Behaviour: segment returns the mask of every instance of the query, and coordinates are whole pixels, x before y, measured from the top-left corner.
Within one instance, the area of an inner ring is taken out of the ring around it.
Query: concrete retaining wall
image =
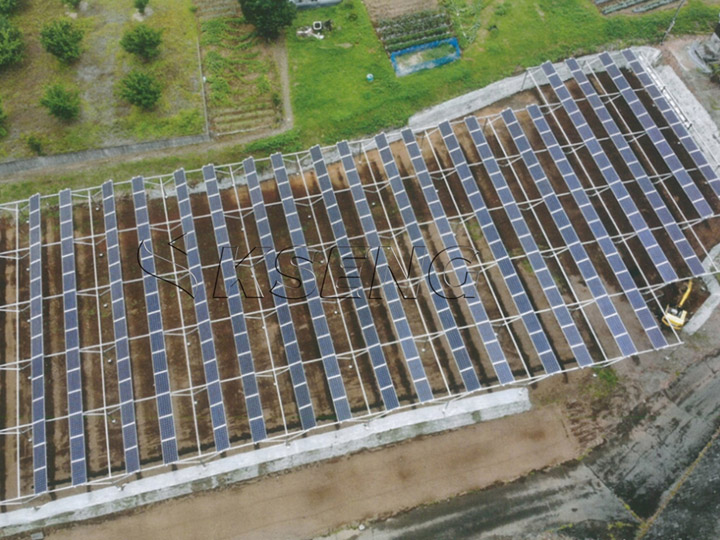
[[[99,159],[159,150],[208,142],[212,139],[208,135],[189,136],[142,143],[116,146],[56,155],[48,156],[43,156],[0,163],[0,176],[6,176],[18,172],[47,167],[51,167]]]

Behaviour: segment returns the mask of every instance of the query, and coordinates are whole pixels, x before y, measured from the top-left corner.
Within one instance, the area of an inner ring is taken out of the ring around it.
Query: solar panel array
[[[110,287],[118,382],[120,412],[126,472],[133,473],[140,470],[140,464],[132,376],[132,368],[130,360],[130,351],[121,259],[114,187],[112,181],[107,181],[102,185],[103,207],[107,248],[107,258]]]
[[[542,68],[557,96],[572,122],[599,170],[612,191],[646,251],[650,257],[662,279],[666,282],[671,282],[677,280],[678,276],[650,230],[646,222],[599,142],[572,97],[550,62],[546,62]]]
[[[440,125],[440,131],[445,145],[449,153],[466,194],[472,206],[477,221],[486,237],[490,239],[489,246],[507,283],[511,282],[518,292],[516,285],[519,281],[512,265],[505,262],[507,254],[481,194],[469,168],[458,141],[449,123],[445,122]],[[486,350],[490,358],[493,368],[502,384],[507,384],[514,381],[513,375],[495,332],[479,296],[469,290],[466,294],[473,318],[478,327]],[[534,323],[528,318],[529,324],[535,329]],[[518,306],[516,297],[512,297]]]
[[[46,426],[43,324],[42,249],[40,195],[35,195],[30,198],[29,205],[30,265],[30,328],[31,350],[32,424],[32,435],[34,482],[34,493],[39,494],[48,490]]]
[[[267,438],[267,431],[263,415],[262,406],[248,332],[243,310],[242,300],[233,258],[233,253],[228,232],[222,201],[219,190],[214,166],[205,166],[203,172],[213,226],[230,315],[244,396],[252,439],[255,443]]]
[[[395,389],[367,298],[362,290],[357,294],[352,294],[353,301],[380,393],[386,410],[391,410],[400,406]],[[315,145],[310,151],[314,167],[333,234],[337,243],[338,251],[348,279],[360,279],[358,269],[343,221],[342,216],[320,147]]]
[[[192,284],[192,290],[196,316],[207,391],[210,407],[210,413],[216,450],[221,453],[229,448],[230,444],[216,352],[204,279],[198,246],[188,188],[184,171],[179,169],[174,174],[184,242]]]
[[[559,363],[528,294],[510,258],[497,227],[489,213],[487,206],[473,177],[468,168],[459,173],[465,190],[491,250],[502,274],[509,292],[532,341],[536,352],[548,374],[557,372],[561,370]],[[479,124],[473,116],[466,120],[467,127],[480,155],[487,172],[491,175],[500,174],[493,156],[490,154]],[[455,155],[460,159],[456,150]],[[466,159],[462,157],[461,163]]]
[[[604,255],[643,328],[655,348],[659,349],[667,346],[667,342],[660,329],[654,316],[650,311],[645,301],[620,254],[582,185],[539,108],[535,105],[530,105],[527,110],[551,157],[564,182],[581,212],[588,226]]]
[[[133,196],[137,229],[139,261],[143,270],[143,282],[147,312],[152,364],[154,376],[156,400],[163,460],[166,464],[174,462],[179,459],[175,427],[164,331],[163,326],[156,268],[154,258],[154,254],[144,181],[142,177],[135,177],[132,181]]]
[[[75,260],[72,197],[71,190],[65,189],[60,192],[59,199],[61,246],[61,259],[63,290],[66,368],[71,472],[72,485],[81,485],[87,481],[83,408],[82,375],[80,356],[80,340],[78,324],[77,293],[75,270]]]
[[[702,264],[661,197],[628,144],[622,133],[588,79],[581,70],[579,65],[574,59],[570,59],[566,62],[579,86],[610,137],[613,143],[623,158],[634,178],[642,190],[653,209],[694,275],[700,275],[705,272]]]
[[[408,195],[405,189],[392,153],[383,133],[375,138],[385,169],[387,173],[404,222],[414,247],[421,247],[419,262],[421,267],[427,274],[429,283],[438,284],[433,287],[436,292],[432,296],[436,311],[445,331],[454,358],[467,391],[473,391],[480,388],[480,382],[458,327],[461,322],[457,321],[444,294],[430,257]],[[443,248],[448,250],[447,255],[453,263],[453,267],[457,272],[466,271],[463,277],[458,276],[458,282],[472,286],[471,282],[465,278],[467,269],[451,228],[438,197],[413,134],[411,130],[403,130],[403,139],[422,189],[426,201],[440,233]],[[471,299],[478,297],[477,291],[469,291]]]
[[[699,168],[705,179],[712,188],[717,196],[720,196],[720,179],[715,171],[710,165],[704,154],[694,140],[674,109],[650,76],[632,50],[626,49],[623,54],[629,65],[660,112],[668,123],[695,164]]]
[[[514,113],[508,109],[501,113],[508,129],[534,181],[550,212],[551,216],[563,238],[571,255],[596,302],[603,316],[604,323],[608,326],[623,356],[630,356],[638,352],[614,305],[610,299],[603,283],[571,223],[569,218],[558,198]],[[592,364],[592,359],[584,356],[578,360],[588,365]]]
[[[311,319],[324,368],[327,383],[330,390],[333,406],[337,419],[341,421],[349,420],[352,416],[339,366],[328,323],[320,297],[319,291],[322,286],[322,276],[318,276],[314,271],[297,209],[295,204],[291,186],[281,154],[275,154],[271,156],[271,161],[287,223],[292,244],[294,248],[294,253],[305,266],[305,271],[299,269],[301,277],[300,279],[307,298]]]
[[[275,265],[276,253],[262,192],[257,175],[255,164],[253,158],[248,158],[243,163],[257,229],[264,254],[266,269],[273,294],[271,294],[276,310],[286,357],[288,364],[301,423],[303,429],[310,429],[316,425],[316,420],[293,321],[282,278]]]
[[[713,210],[678,158],[650,115],[609,54],[601,53],[600,58],[612,80],[637,119],[675,178],[680,184],[685,193],[698,213],[703,218],[707,218],[713,215]]]
[[[169,262],[153,249],[153,234],[167,235],[176,224],[166,200],[147,192],[143,177],[131,179],[134,226],[119,228],[117,193],[111,180],[101,186],[104,233],[96,232],[91,208],[98,191],[88,190],[89,221],[79,219],[71,190],[59,192],[59,242],[47,241],[48,249],[60,248],[61,276],[44,267],[41,196],[29,199],[29,308],[32,489],[18,466],[18,486],[39,495],[69,483],[77,487],[99,478],[95,418],[104,420],[108,478],[118,478],[119,460],[113,453],[115,413],[120,412],[125,474],[140,473],[145,463],[157,460],[157,432],[164,464],[197,459],[212,442],[193,405],[190,421],[185,406],[201,390],[206,391],[215,450],[282,440],[298,435],[296,420],[286,409],[296,405],[301,432],[331,423],[373,417],[398,408],[454,395],[454,373],[459,373],[465,393],[496,385],[528,382],[575,364],[584,367],[619,358],[599,340],[608,339],[622,358],[670,345],[658,322],[662,306],[647,303],[655,288],[679,279],[678,274],[706,275],[697,246],[701,236],[672,215],[681,206],[677,194],[703,219],[712,216],[715,198],[707,198],[680,161],[689,157],[715,193],[720,195],[720,179],[663,93],[631,50],[622,53],[659,111],[654,117],[609,55],[599,56],[619,94],[608,101],[598,90],[605,79],[588,77],[574,59],[566,62],[573,79],[567,86],[549,62],[541,67],[562,108],[529,105],[524,116],[507,109],[482,127],[476,117],[437,125],[441,139],[428,130],[421,144],[433,145],[434,165],[411,129],[404,129],[394,147],[384,133],[360,144],[368,168],[343,141],[325,154],[317,145],[309,153],[318,186],[307,185],[307,196],[295,197],[292,186],[306,175],[290,176],[281,153],[272,155],[262,180],[274,177],[280,201],[266,201],[254,159],[228,171],[247,182],[249,204],[242,189],[222,193],[215,166],[202,169],[210,216],[193,212],[191,190],[183,169],[173,175],[188,267],[166,281],[189,274],[195,318],[186,323],[168,308],[155,258]],[[315,268],[299,211],[312,205],[311,218],[327,214],[333,240],[321,238],[315,248],[335,248],[349,293],[332,300],[333,309],[345,310],[339,326],[321,296],[325,276]],[[412,251],[427,282],[407,312],[383,245],[389,235],[402,251]],[[46,396],[45,360],[65,357],[67,389],[67,434],[62,406]],[[287,230],[304,298],[289,298],[277,258],[276,241]],[[237,267],[245,261],[262,266],[272,290],[256,303],[244,300]],[[44,347],[43,289],[56,290],[61,278],[62,291],[45,299],[63,302],[63,351],[51,336]],[[106,395],[104,361],[102,382],[89,380],[81,360],[91,352],[116,363],[118,396]],[[82,296],[106,295],[111,303],[111,318],[93,314],[100,323],[96,344],[83,321]],[[187,357],[187,373],[169,373],[181,366],[169,354],[172,336],[185,339],[196,330],[202,358]],[[234,398],[227,390],[240,381],[250,435],[233,432],[227,416]],[[207,290],[209,268],[223,283],[229,315],[216,321]],[[645,168],[660,160],[683,189],[675,194],[659,188]],[[263,254],[236,261],[230,232],[242,234],[250,250],[255,239],[254,222]],[[240,376],[223,379],[217,353],[230,344],[230,328]],[[621,121],[625,106],[642,126],[655,151],[641,157],[641,139],[625,132],[635,120]],[[458,240],[464,236],[479,257],[485,280],[475,283]],[[201,260],[205,231],[195,220],[210,217],[218,260]],[[88,271],[83,245],[106,246],[107,275],[96,260]],[[59,469],[57,486],[49,486],[48,455],[55,465],[68,457],[70,479]],[[372,263],[373,284],[380,284],[381,298],[370,295],[360,261]],[[251,331],[250,319],[275,322],[263,334],[265,343]],[[450,264],[438,272],[429,250],[444,252]],[[638,261],[627,238],[637,238],[649,256]],[[47,420],[56,421],[49,431],[51,440],[66,440],[65,447],[47,450]],[[122,265],[138,263],[140,279],[127,280]],[[191,372],[203,361],[204,384],[194,384]],[[421,356],[418,344],[425,341],[442,343]],[[672,150],[671,130],[689,154]],[[452,277],[462,295],[444,295]],[[557,275],[551,273],[570,256],[574,264]],[[191,302],[173,289],[180,311]],[[146,342],[151,350],[146,375],[142,374]],[[581,109],[569,89],[576,87],[586,105]],[[102,392],[102,408],[92,405],[91,393]],[[599,320],[583,311],[592,303],[602,316]],[[94,285],[81,289],[86,273],[93,273]],[[465,222],[479,225],[482,235],[473,235]],[[661,227],[652,230],[638,208]],[[379,197],[382,211],[374,213],[370,202]],[[165,209],[165,221],[153,217],[160,206]],[[140,444],[151,441],[141,463]],[[348,358],[357,372],[340,368]],[[160,429],[140,424],[156,418]],[[90,223],[91,236],[76,230]],[[405,153],[413,169],[404,173]],[[663,133],[660,114],[671,127]],[[559,238],[563,246],[543,247]],[[367,377],[376,388],[366,392]],[[391,220],[395,209],[403,222]],[[610,158],[624,163],[616,170]],[[231,217],[240,227],[228,229]],[[497,378],[484,369],[489,362]],[[560,132],[569,144],[560,146]]]
[[[552,276],[512,192],[481,130],[478,121],[471,117],[467,122],[475,145],[503,206],[505,212],[510,219],[511,224],[523,248],[537,279],[557,321],[576,359],[581,366],[587,366],[593,363],[590,354]],[[529,144],[526,140],[518,140],[520,153],[530,149]],[[507,110],[503,117],[511,130],[513,118],[507,117]]]
[[[391,315],[393,326],[399,340],[406,364],[410,373],[418,399],[422,402],[433,400],[433,394],[424,368],[399,294],[390,276],[390,270],[380,237],[371,212],[349,145],[344,141],[338,144],[338,149],[341,157],[343,168],[347,177],[364,234],[371,247],[376,261],[376,271],[382,282],[382,289]]]

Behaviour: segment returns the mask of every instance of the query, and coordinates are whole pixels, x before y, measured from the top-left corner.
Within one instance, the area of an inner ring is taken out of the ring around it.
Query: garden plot
[[[386,49],[390,53],[411,47],[447,38],[452,36],[452,24],[448,15],[443,11],[424,11],[390,19],[382,19],[376,23],[377,33]]]
[[[371,18],[375,22],[385,19],[390,19],[419,12],[431,10],[436,10],[438,6],[438,0],[408,0],[400,2],[392,0],[363,0]],[[347,1],[357,1],[355,0],[344,0]]]
[[[203,69],[205,76],[210,129],[215,136],[265,130],[277,125],[282,119],[282,109],[281,84],[272,46],[264,42],[256,35],[253,27],[240,18],[220,17],[201,22],[201,40]]]
[[[629,13],[643,13],[664,7],[678,2],[680,0],[621,0],[617,1],[609,0],[595,0],[595,4],[599,6],[604,15],[620,12]]]

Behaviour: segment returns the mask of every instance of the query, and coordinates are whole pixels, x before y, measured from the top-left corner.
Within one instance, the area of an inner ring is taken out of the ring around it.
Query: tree
[[[17,9],[18,5],[18,0],[0,0],[0,14],[9,14]]]
[[[47,87],[40,103],[47,108],[52,115],[59,119],[66,121],[72,120],[78,116],[80,108],[80,100],[79,93],[74,90],[69,90],[60,84],[54,84]]]
[[[134,70],[127,75],[121,82],[120,92],[120,96],[132,104],[139,106],[147,110],[152,108],[160,98],[162,90],[160,84],[154,76],[140,71]]]
[[[161,31],[151,28],[144,24],[140,24],[131,30],[125,33],[120,42],[121,46],[128,52],[139,56],[146,61],[159,56],[159,47],[162,41]]]
[[[23,57],[24,45],[23,36],[19,29],[15,26],[5,17],[0,14],[0,69],[21,61]]]
[[[48,23],[42,28],[40,39],[42,44],[47,51],[52,54],[65,63],[70,63],[78,59],[82,51],[81,44],[83,37],[83,31],[78,28],[70,19],[58,19]]]
[[[274,39],[278,37],[281,29],[291,24],[297,13],[296,5],[288,0],[239,0],[243,14],[246,20],[255,27],[258,34],[267,39]]]
[[[135,8],[139,11],[139,13],[144,15],[145,13],[145,9],[149,3],[149,0],[134,0],[134,4]]]

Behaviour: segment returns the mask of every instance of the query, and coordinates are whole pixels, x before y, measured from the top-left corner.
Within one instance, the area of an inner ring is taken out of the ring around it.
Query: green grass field
[[[548,60],[558,60],[571,55],[580,55],[610,47],[659,41],[667,27],[674,9],[637,16],[602,16],[589,0],[493,0],[484,2],[479,18],[482,22],[477,37],[464,51],[461,59],[449,65],[400,78],[396,77],[381,44],[375,34],[364,6],[359,0],[346,0],[337,7],[300,11],[295,27],[315,21],[333,18],[337,29],[322,41],[298,39],[292,31],[287,37],[292,85],[293,107],[301,138],[305,145],[318,142],[332,143],[340,139],[368,135],[386,128],[403,125],[415,112]],[[708,33],[717,21],[718,1],[690,0],[682,10],[672,34]],[[365,77],[370,72],[375,75],[374,83],[366,82]],[[464,0],[468,6],[476,5],[475,0]],[[455,0],[451,3],[457,8],[463,0]]]

